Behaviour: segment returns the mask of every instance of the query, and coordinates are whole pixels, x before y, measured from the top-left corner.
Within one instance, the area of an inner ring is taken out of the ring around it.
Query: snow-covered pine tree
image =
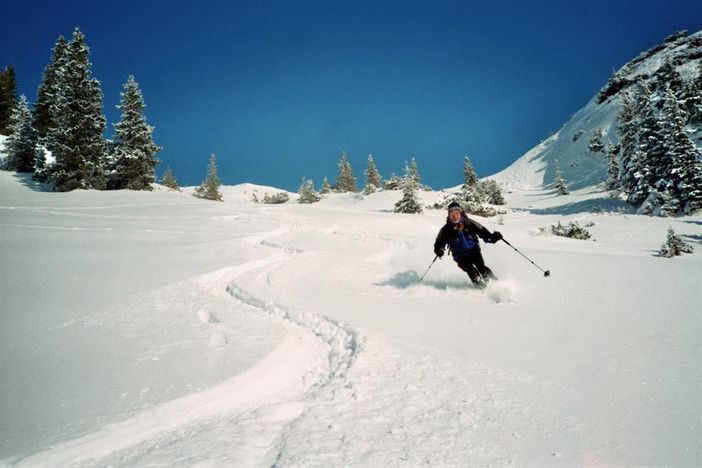
[[[606,154],[608,165],[608,178],[605,185],[608,190],[619,190],[619,166],[618,157],[620,149],[620,143],[615,145],[610,145],[608,149]]]
[[[470,213],[474,213],[480,209],[480,205],[484,200],[484,194],[479,180],[469,157],[465,155],[463,165],[464,182],[459,193],[456,193],[453,200],[458,202]]]
[[[143,111],[145,106],[142,94],[137,83],[131,74],[124,85],[120,103],[117,107],[123,112],[120,122],[114,125],[115,129],[115,135],[112,154],[113,165],[110,177],[109,187],[113,189],[152,190],[151,184],[155,181],[155,168],[159,161],[154,155],[161,149],[154,144],[152,136],[153,127],[147,124]]]
[[[666,87],[670,87],[676,95],[682,91],[684,87],[684,80],[677,70],[675,65],[666,60],[660,68],[655,72],[656,79],[653,85],[659,94],[663,94]]]
[[[459,202],[465,208],[467,213],[471,213],[475,214],[481,211],[480,203],[492,203],[488,198],[492,200],[495,196],[499,202],[502,193],[499,194],[494,191],[496,188],[499,193],[499,186],[496,184],[493,186],[482,185],[475,171],[473,164],[468,156],[463,156],[463,185],[460,192],[455,195],[454,200]]]
[[[668,258],[675,256],[681,255],[681,253],[692,253],[694,249],[691,245],[684,242],[680,237],[676,235],[672,227],[668,228],[666,242],[661,247],[659,251],[659,255]]]
[[[596,129],[598,130],[593,131],[589,141],[588,148],[590,152],[595,153],[605,153],[605,146],[606,132],[600,128]]]
[[[621,190],[628,191],[635,186],[633,157],[638,145],[638,124],[639,120],[636,109],[636,104],[634,98],[629,92],[622,93],[622,103],[620,111],[617,118],[620,148],[619,176],[618,185]]]
[[[303,177],[302,182],[299,189],[299,196],[298,202],[302,204],[308,204],[315,203],[321,200],[322,198],[315,190],[314,183],[312,179],[308,179]]]
[[[177,191],[181,191],[178,183],[171,168],[168,167],[164,175],[162,182],[163,185],[171,189]]]
[[[12,116],[17,104],[17,85],[15,71],[12,66],[8,66],[4,70],[0,71],[0,134],[9,135],[11,130],[10,128]]]
[[[339,169],[339,173],[335,183],[335,192],[357,192],[357,184],[356,179],[353,175],[352,168],[349,162],[346,152],[342,152],[338,165]]]
[[[372,154],[369,154],[368,159],[367,168],[364,172],[365,178],[365,186],[363,191],[366,195],[374,192],[381,188],[382,188],[382,180],[380,175],[374,162]]]
[[[395,205],[394,212],[399,213],[422,213],[423,211],[422,207],[417,198],[417,191],[419,187],[416,180],[411,171],[410,167],[406,165],[405,170],[405,176],[402,183],[403,196]]]
[[[502,193],[500,185],[494,180],[487,179],[480,183],[484,203],[496,205],[503,205],[507,203]]]
[[[686,132],[684,117],[676,97],[671,88],[666,86],[663,112],[665,127],[667,166],[658,187],[667,190],[672,198],[670,212],[673,207],[681,208],[686,215],[702,209],[702,164],[700,160],[701,154]]]
[[[332,187],[326,175],[323,179],[323,180],[320,192],[322,194],[326,194],[332,192]]]
[[[403,178],[392,173],[391,173],[390,177],[383,182],[383,190],[402,190]]]
[[[702,126],[702,90],[697,83],[696,80],[692,80],[686,84],[686,85],[681,104],[685,108],[686,123],[696,127]]]
[[[421,177],[419,172],[417,163],[415,158],[413,157],[410,162],[408,169],[408,174],[413,180],[416,186],[417,191],[422,188]]]
[[[56,128],[58,125],[57,106],[61,91],[65,66],[68,59],[68,43],[62,34],[58,39],[53,49],[50,62],[45,68],[42,80],[37,91],[37,98],[34,104],[34,126],[42,140],[46,136],[50,128]]]
[[[680,200],[670,187],[662,192],[657,192],[654,188],[651,193],[656,192],[657,197],[656,202],[659,206],[654,212],[654,214],[657,210],[657,214],[662,217],[675,217],[681,208]],[[653,198],[650,195],[649,198]]]
[[[105,166],[106,154],[103,134],[106,122],[102,107],[102,94],[99,81],[93,78],[90,70],[89,51],[83,35],[77,27],[68,46],[68,59],[65,66],[64,79],[64,86],[58,98],[58,116],[57,129],[49,128],[47,136],[51,142],[51,149],[57,161],[49,171],[49,179],[54,182],[56,191],[67,191],[81,188],[106,189],[107,178]]]
[[[220,191],[221,183],[218,175],[215,154],[212,154],[209,161],[207,178],[202,183],[199,187],[195,189],[195,196],[209,200],[222,201],[222,195]]]
[[[649,157],[644,148],[637,148],[631,160],[632,164],[633,174],[631,174],[631,181],[632,185],[628,188],[628,194],[627,201],[633,205],[639,205],[645,201],[653,192],[658,193],[652,184],[654,177],[650,164]]]
[[[464,183],[462,189],[465,190],[470,190],[478,185],[478,179],[473,165],[469,157],[466,155],[464,158],[463,170],[464,176]]]
[[[558,162],[556,162],[554,187],[560,195],[567,195],[570,193],[566,181],[562,176]]]
[[[676,71],[680,83],[663,83],[660,87],[660,94],[665,95],[666,87],[670,87],[677,99],[680,110],[684,118],[685,124],[696,124],[701,116],[698,115],[702,104],[702,93],[697,85],[697,81],[695,78],[687,80],[683,79],[680,74]],[[662,105],[666,104],[663,100]]]
[[[637,124],[636,139],[637,143],[633,155],[627,168],[627,185],[623,187],[628,193],[628,202],[634,205],[639,205],[648,197],[656,183],[666,172],[666,154],[665,141],[662,128],[654,107],[652,95],[649,87],[644,83],[640,83],[637,87],[635,96],[636,100]]]
[[[32,116],[25,96],[21,95],[13,112],[9,128],[11,132],[5,146],[5,150],[7,157],[5,164],[6,169],[18,172],[34,172],[35,161],[37,157],[37,144],[38,138],[37,133],[32,124]]]
[[[42,147],[40,143],[41,139],[37,138],[37,148],[36,155],[34,163],[34,174],[33,179],[38,181],[45,182],[48,180],[45,170],[46,168],[46,150]]]
[[[262,203],[267,204],[281,204],[289,202],[289,196],[288,192],[282,191],[271,195],[272,194],[265,193],[263,198]]]

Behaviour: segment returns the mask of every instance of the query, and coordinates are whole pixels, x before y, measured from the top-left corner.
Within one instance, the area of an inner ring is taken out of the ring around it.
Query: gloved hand
[[[502,234],[498,231],[494,231],[491,236],[491,242],[494,243],[498,242],[498,241],[503,239],[503,238]]]
[[[444,254],[444,249],[442,249],[438,247],[437,246],[434,250],[435,255],[440,258],[442,258]]]

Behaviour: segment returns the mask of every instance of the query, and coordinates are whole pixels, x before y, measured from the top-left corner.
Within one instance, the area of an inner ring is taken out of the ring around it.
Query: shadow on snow
[[[547,208],[535,209],[534,208],[527,210],[534,214],[545,215],[567,215],[587,212],[595,214],[600,213],[609,213],[634,214],[637,210],[624,201],[612,198],[596,198]]]
[[[463,281],[456,279],[449,279],[439,280],[428,278],[421,280],[419,274],[412,270],[406,271],[397,273],[387,280],[379,283],[373,283],[378,286],[391,286],[400,289],[406,289],[415,285],[422,284],[439,290],[456,289],[474,289],[468,282],[468,277]]]
[[[53,185],[48,183],[39,182],[33,178],[34,173],[14,173],[13,176],[16,179],[23,185],[35,191],[40,192],[53,192]]]

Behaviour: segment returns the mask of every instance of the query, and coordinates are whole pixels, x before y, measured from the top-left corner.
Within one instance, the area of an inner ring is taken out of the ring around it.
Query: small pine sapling
[[[171,189],[176,191],[180,191],[180,188],[172,170],[169,166],[164,175],[162,182],[163,185]]]
[[[206,179],[195,191],[195,196],[209,200],[222,201],[222,195],[219,189],[221,185],[217,172],[216,158],[213,153],[210,158],[210,162],[208,168],[208,174]]]
[[[680,255],[683,253],[692,253],[694,249],[691,245],[683,241],[680,237],[676,235],[672,227],[669,227],[667,234],[667,240],[661,247],[658,254],[663,257],[670,258]]]

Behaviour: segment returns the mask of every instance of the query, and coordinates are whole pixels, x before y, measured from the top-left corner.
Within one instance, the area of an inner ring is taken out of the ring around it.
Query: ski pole
[[[438,258],[438,254],[433,260],[425,272],[420,278],[420,281],[424,280],[423,279],[429,271],[435,262]]]
[[[549,277],[550,275],[550,270],[544,270],[529,258],[509,243],[506,239],[502,238],[501,240],[503,241],[531,263],[544,273],[544,277]]]

